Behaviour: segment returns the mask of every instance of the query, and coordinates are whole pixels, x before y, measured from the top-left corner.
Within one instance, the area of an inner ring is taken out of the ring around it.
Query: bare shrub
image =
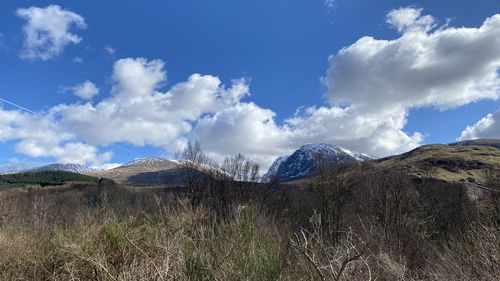
[[[319,209],[321,224],[321,233],[322,237],[325,241],[338,242],[340,236],[345,229],[345,218],[349,201],[351,201],[351,195],[355,183],[350,174],[339,171],[340,169],[325,159],[321,158],[317,158],[315,162],[316,170],[316,176],[312,185],[319,197]]]
[[[437,258],[433,260],[429,275],[432,280],[478,280],[489,281],[497,280],[500,275],[500,228],[478,224],[476,224],[465,234],[460,235],[449,241],[444,246],[435,248]]]
[[[388,169],[366,165],[363,169],[363,174],[356,174],[357,183],[355,192],[356,196],[353,207],[356,209],[356,214],[364,219],[362,220],[373,222],[378,229],[379,239],[384,247],[402,259],[418,254],[419,248],[420,235],[421,226],[419,218],[420,209],[419,200],[419,194],[408,177],[402,170]]]
[[[294,270],[302,272],[295,272],[296,275],[306,275],[311,280],[332,280],[336,281],[343,280],[373,280],[372,271],[369,260],[371,257],[367,250],[368,250],[367,244],[349,229],[333,246],[329,241],[325,241],[322,234],[322,230],[321,219],[316,215],[311,218],[312,222],[314,226],[311,232],[304,229],[295,234],[291,240],[291,244],[293,248],[299,263],[304,265]]]

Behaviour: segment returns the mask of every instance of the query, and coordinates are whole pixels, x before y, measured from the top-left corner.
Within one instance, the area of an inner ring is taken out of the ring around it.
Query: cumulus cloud
[[[129,58],[116,61],[113,68],[111,92],[109,96],[94,104],[90,102],[85,103],[63,104],[56,105],[45,112],[31,114],[15,111],[1,110],[0,140],[18,139],[15,151],[33,157],[53,157],[62,162],[88,163],[95,166],[111,160],[111,152],[99,153],[98,147],[120,142],[125,142],[138,146],[149,145],[163,147],[172,154],[186,145],[194,125],[205,115],[210,115],[237,105],[241,99],[249,94],[248,82],[244,79],[233,80],[227,88],[218,77],[209,75],[193,74],[186,81],[173,85],[167,92],[160,91],[167,80],[163,60],[147,60],[143,58]],[[89,98],[97,92],[97,87],[88,81],[73,87],[74,93],[83,98]]]
[[[95,84],[87,80],[87,81],[84,82],[76,85],[72,88],[73,92],[76,96],[86,100],[90,100],[95,96],[99,94],[99,88],[97,88]]]
[[[225,88],[217,77],[206,75],[194,74],[189,77],[187,81],[173,85],[166,93],[159,90],[166,80],[166,73],[164,69],[164,63],[160,60],[148,60],[141,58],[133,59],[129,58],[118,60],[114,65],[112,77],[113,81],[111,96],[102,100],[96,104],[62,104],[54,107],[50,110],[50,114],[65,130],[78,135],[87,143],[95,145],[107,145],[116,142],[126,142],[138,146],[151,145],[165,147],[173,151],[186,142],[182,140],[192,129],[192,124],[204,114],[216,112],[222,108],[234,104],[234,100],[245,95],[249,90],[244,81],[236,80],[229,88]]]
[[[245,79],[234,80],[227,86],[216,76],[195,74],[163,91],[168,76],[163,61],[140,58],[128,58],[115,61],[111,78],[112,87],[109,95],[97,102],[55,105],[39,117],[0,109],[0,140],[18,139],[17,151],[32,156],[50,156],[67,161],[76,159],[76,154],[82,154],[81,161],[103,163],[110,160],[110,152],[99,153],[98,147],[123,142],[138,146],[150,145],[164,148],[171,154],[186,145],[187,141],[199,139],[204,150],[217,159],[240,152],[256,160],[265,168],[279,155],[287,154],[305,143],[327,142],[377,156],[384,156],[409,150],[421,144],[424,140],[420,132],[410,133],[404,131],[410,109],[422,107],[431,107],[444,110],[484,99],[497,99],[499,95],[499,79],[497,71],[500,65],[500,14],[487,19],[479,28],[461,28],[445,27],[434,30],[434,19],[422,15],[419,9],[405,8],[392,11],[387,16],[389,23],[401,32],[400,38],[385,40],[364,37],[329,58],[330,67],[322,81],[326,87],[326,94],[329,104],[317,107],[299,108],[295,114],[279,124],[275,121],[276,113],[244,99],[250,95],[249,82]],[[496,113],[463,132],[464,137],[475,136],[496,124]]]
[[[400,32],[404,33],[414,31],[427,32],[436,26],[435,24],[435,20],[431,15],[421,16],[422,9],[410,8],[409,6],[404,8],[394,9],[388,13],[386,18],[386,22],[391,25],[395,28]]]
[[[473,125],[468,127],[462,131],[461,135],[459,140],[464,140],[482,138],[500,138],[500,111],[496,111],[495,113],[491,113],[486,116]]]
[[[323,81],[329,89],[328,97],[332,104],[350,104],[371,111],[380,111],[396,107],[403,109],[430,106],[442,109],[454,108],[480,99],[497,99],[499,95],[500,80],[497,73],[500,61],[500,14],[487,19],[479,28],[447,28],[428,33],[423,30],[407,32],[395,40],[380,40],[365,36],[352,45],[342,49],[339,53],[329,58],[330,68]],[[420,17],[413,20],[418,22]]]
[[[48,146],[47,148],[36,140],[30,139],[28,140],[24,140],[16,145],[16,151],[32,157],[53,157],[62,163],[76,163],[81,164],[90,163],[97,166],[100,163],[104,163],[110,160],[112,156],[112,152],[106,152],[99,155],[97,147],[78,142],[69,142],[62,145]]]
[[[211,116],[206,116],[198,122],[195,132],[203,147],[213,157],[220,160],[227,154],[244,153],[259,163],[266,169],[277,156],[288,154],[305,143],[318,143],[322,142],[335,144],[376,156],[383,156],[406,151],[419,145],[423,139],[421,134],[417,133],[409,135],[402,131],[406,123],[405,114],[400,112],[388,112],[384,114],[364,114],[352,108],[330,107],[312,107],[301,110],[293,117],[285,120],[284,124],[279,125],[274,122],[275,113],[271,110],[262,108],[252,103],[242,103],[233,107],[225,109]]]
[[[500,65],[500,14],[489,18],[478,28],[459,28],[443,27],[431,32],[435,25],[434,17],[421,15],[422,9],[404,8],[390,11],[386,21],[403,34],[394,40],[384,40],[364,37],[329,58],[330,66],[322,80],[326,87],[330,106],[304,108],[280,125],[274,123],[274,113],[250,103],[241,103],[235,107],[224,110],[212,116],[207,116],[199,122],[196,132],[206,148],[214,154],[221,156],[228,152],[242,151],[256,158],[265,166],[269,164],[269,155],[284,154],[307,142],[329,142],[376,156],[383,156],[411,149],[423,143],[423,136],[417,132],[410,134],[404,131],[410,109],[422,107],[432,107],[442,110],[458,107],[481,99],[496,99],[500,96],[499,87],[500,83],[497,71]]]
[[[97,166],[109,161],[112,156],[112,152],[99,153],[98,148],[90,145],[75,141],[75,136],[67,132],[58,126],[57,122],[48,116],[29,113],[23,113],[19,111],[9,110],[0,107],[0,141],[13,140],[19,140],[15,147],[16,151],[31,157],[54,157],[58,162],[67,163],[89,164]]]
[[[21,58],[48,60],[58,56],[68,44],[78,44],[83,39],[77,35],[70,32],[70,28],[73,26],[84,30],[87,26],[83,17],[71,11],[65,10],[57,5],[51,5],[45,8],[34,7],[26,8],[19,8],[16,12],[17,16],[25,20],[26,22],[23,28],[25,38]]]

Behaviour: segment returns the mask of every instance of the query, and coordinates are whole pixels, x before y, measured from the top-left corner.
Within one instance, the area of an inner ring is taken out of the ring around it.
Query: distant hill
[[[285,181],[308,177],[314,175],[316,169],[315,164],[318,158],[325,160],[332,166],[338,166],[351,164],[359,161],[372,160],[373,158],[368,155],[354,152],[339,146],[321,143],[322,144],[305,144],[289,156],[284,156],[277,158],[268,171],[263,177],[263,181],[269,181],[273,179],[280,181]]]
[[[86,174],[97,177],[102,177],[111,179],[118,183],[125,184],[162,184],[173,181],[172,180],[175,176],[175,172],[178,166],[175,162],[160,158],[141,158],[128,163],[113,169],[102,171],[94,171],[86,173]]]
[[[94,169],[84,165],[78,164],[66,164],[54,163],[56,164],[52,164],[39,167],[35,168],[30,171],[63,171],[77,173],[86,173],[99,171],[96,169]]]
[[[17,173],[5,175],[0,175],[0,189],[6,188],[21,187],[34,186],[38,185],[43,187],[44,186],[57,186],[62,185],[69,182],[96,182],[97,178],[71,172],[61,171],[40,171],[38,172],[29,172]]]
[[[473,145],[478,146],[486,146],[493,147],[499,149],[500,149],[500,139],[477,139],[475,140],[469,140],[457,142],[449,144],[451,146],[469,146]]]
[[[421,146],[409,152],[400,155],[388,157],[374,161],[376,163],[384,167],[402,168],[411,176],[416,179],[423,179],[427,178],[449,182],[475,182],[479,183],[483,182],[487,179],[488,174],[500,172],[500,149],[495,146],[499,141],[483,140],[462,142],[445,145],[438,144]]]

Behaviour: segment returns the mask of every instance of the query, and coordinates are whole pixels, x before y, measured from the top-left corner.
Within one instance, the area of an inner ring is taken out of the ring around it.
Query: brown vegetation
[[[125,188],[103,180],[100,185],[82,184],[59,188],[10,189],[0,192],[0,280],[497,280],[500,275],[499,178],[493,174],[489,175],[481,196],[470,198],[463,185],[437,181],[416,183],[402,170],[369,163],[362,164],[360,169],[332,168],[326,163],[319,163],[318,176],[305,187],[290,186],[276,183],[262,184],[254,181],[259,169],[254,163],[240,155],[228,158],[219,169],[212,166],[196,144],[183,154],[186,185],[178,189]]]

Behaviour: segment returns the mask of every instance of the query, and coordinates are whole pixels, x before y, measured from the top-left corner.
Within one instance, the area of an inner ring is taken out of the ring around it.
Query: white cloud
[[[500,80],[497,73],[500,61],[500,15],[496,15],[486,20],[480,28],[445,28],[431,33],[411,31],[394,40],[378,40],[371,37],[363,37],[352,45],[342,49],[338,54],[330,57],[330,69],[323,80],[329,89],[328,97],[332,104],[346,104],[364,108],[364,110],[375,111],[398,108],[402,110],[410,108],[430,106],[442,109],[452,108],[483,99],[497,99],[499,95]]]
[[[486,116],[473,125],[468,127],[462,131],[461,135],[459,140],[464,140],[482,138],[500,138],[500,111],[496,111],[495,113],[491,113]]]
[[[95,96],[99,94],[99,88],[97,88],[95,84],[87,80],[87,81],[84,82],[76,85],[72,88],[73,92],[76,96],[86,100],[90,100]]]
[[[60,163],[73,163],[82,164],[91,163],[95,165],[107,162],[112,158],[112,152],[106,152],[99,155],[97,147],[78,142],[69,142],[62,145],[58,145],[46,147],[44,145],[33,139],[24,140],[16,145],[16,151],[32,157],[47,157],[47,156],[56,158]]]
[[[116,61],[113,68],[111,95],[95,104],[90,103],[60,104],[36,115],[4,110],[0,110],[0,140],[19,140],[16,150],[20,153],[33,157],[51,156],[62,162],[86,163],[97,167],[110,160],[110,152],[99,153],[97,147],[118,142],[125,142],[138,146],[151,145],[165,148],[172,153],[186,144],[194,123],[206,114],[212,114],[225,108],[234,106],[240,99],[248,94],[247,80],[241,79],[232,81],[230,87],[225,87],[216,76],[193,74],[184,82],[173,85],[167,92],[159,91],[167,79],[162,60],[148,60],[141,58],[133,59],[129,58]],[[82,97],[91,92],[87,82],[74,88]]]
[[[444,110],[484,99],[496,99],[500,96],[498,70],[500,63],[500,14],[489,18],[479,28],[459,28],[445,27],[432,31],[431,25],[417,8],[412,11],[392,12],[391,23],[402,31],[401,37],[391,40],[380,40],[369,37],[362,38],[329,58],[330,67],[322,80],[326,87],[329,105],[299,109],[295,115],[278,124],[275,120],[275,112],[243,99],[250,94],[248,81],[244,79],[235,80],[225,87],[217,76],[193,74],[184,82],[178,83],[163,91],[167,77],[163,61],[140,58],[127,58],[116,61],[113,67],[111,94],[97,103],[60,104],[51,108],[40,116],[27,115],[12,111],[0,110],[0,140],[18,139],[17,151],[33,156],[50,156],[65,160],[78,160],[75,151],[84,156],[81,161],[95,165],[106,163],[112,155],[108,152],[99,153],[98,147],[123,141],[136,146],[150,145],[164,148],[171,153],[184,146],[188,140],[197,139],[211,156],[220,159],[228,154],[243,153],[258,161],[265,169],[277,155],[288,154],[304,143],[323,142],[341,145],[356,151],[382,156],[405,151],[420,145],[424,139],[420,133],[409,133],[404,130],[410,110],[419,107],[432,107]],[[465,135],[476,135],[490,127],[497,115],[492,115]]]
[[[217,77],[206,75],[194,74],[189,77],[187,81],[172,86],[169,91],[162,93],[159,89],[166,81],[166,74],[163,68],[164,64],[161,60],[131,59],[120,59],[115,63],[112,77],[113,81],[111,96],[94,105],[90,103],[82,104],[62,104],[54,107],[50,110],[50,114],[67,131],[79,136],[87,143],[95,145],[107,145],[116,142],[126,142],[138,146],[151,145],[165,147],[174,151],[184,143],[185,137],[192,129],[192,123],[197,121],[203,114],[212,113],[225,107],[229,107],[249,91],[244,80],[235,80],[230,88],[225,88]]]
[[[405,114],[400,112],[388,112],[381,114],[366,114],[357,111],[353,108],[327,107],[311,107],[298,112],[294,117],[287,119],[283,125],[277,125],[274,120],[275,113],[268,109],[264,109],[252,103],[240,103],[233,107],[225,109],[211,116],[206,116],[198,122],[195,132],[203,147],[207,151],[215,158],[220,160],[227,154],[243,153],[257,161],[265,168],[270,165],[277,156],[288,154],[305,143],[315,143],[324,142],[340,145],[358,151],[377,156],[382,156],[406,151],[419,145],[423,138],[418,132],[410,136],[402,131],[406,123]]]
[[[113,56],[116,52],[116,48],[114,48],[108,45],[107,44],[104,48],[104,50],[108,55]]]
[[[82,64],[83,63],[83,59],[80,57],[75,57],[73,60],[74,63],[77,63]]]
[[[73,12],[63,9],[57,5],[51,5],[45,8],[34,7],[26,8],[19,8],[16,12],[17,16],[27,21],[23,28],[25,39],[21,58],[48,60],[57,56],[62,52],[67,45],[72,44],[77,44],[83,39],[76,34],[70,33],[70,29],[73,25],[83,30],[87,27],[83,17]]]
[[[327,96],[332,105],[346,107],[356,111],[356,119],[363,119],[367,116],[382,117],[388,113],[394,118],[380,132],[391,132],[386,142],[390,142],[402,137],[403,143],[408,140],[403,130],[409,110],[422,107],[432,107],[442,110],[454,108],[480,100],[489,99],[497,100],[500,95],[500,79],[497,72],[500,65],[500,14],[487,18],[479,28],[465,28],[443,27],[430,33],[434,21],[431,17],[421,16],[421,9],[404,8],[389,12],[388,21],[402,32],[401,37],[391,40],[380,40],[369,37],[363,37],[353,44],[344,48],[329,59],[330,67],[323,81],[328,89]],[[413,145],[419,144],[419,134],[412,136]]]
[[[90,145],[75,141],[76,136],[66,132],[58,126],[57,122],[48,116],[23,113],[11,110],[6,110],[0,107],[0,141],[13,140],[20,140],[16,145],[16,151],[31,157],[52,157],[56,158],[58,162],[100,165],[110,160],[112,156],[112,152],[99,153],[98,148]]]
[[[404,33],[414,31],[427,32],[436,26],[435,24],[435,20],[431,15],[421,16],[422,9],[419,9],[407,7],[392,10],[388,13],[386,18],[386,22],[396,28],[400,32]]]
[[[404,130],[410,108],[433,107],[443,110],[456,107],[483,99],[496,99],[500,96],[499,87],[500,83],[497,72],[500,63],[500,14],[487,19],[480,28],[441,28],[433,32],[434,20],[431,16],[422,16],[419,9],[405,8],[391,11],[387,20],[402,32],[401,37],[393,40],[379,40],[369,37],[364,37],[330,57],[330,69],[322,80],[328,89],[327,96],[332,106],[306,108],[279,126],[273,121],[274,113],[250,103],[241,103],[233,108],[226,109],[212,116],[206,116],[198,125],[196,132],[206,149],[216,156],[221,156],[227,153],[243,152],[258,159],[265,166],[270,163],[269,156],[287,153],[306,142],[327,142],[344,146],[351,149],[377,156],[383,156],[408,150],[422,144],[423,136],[419,133],[408,134]]]

